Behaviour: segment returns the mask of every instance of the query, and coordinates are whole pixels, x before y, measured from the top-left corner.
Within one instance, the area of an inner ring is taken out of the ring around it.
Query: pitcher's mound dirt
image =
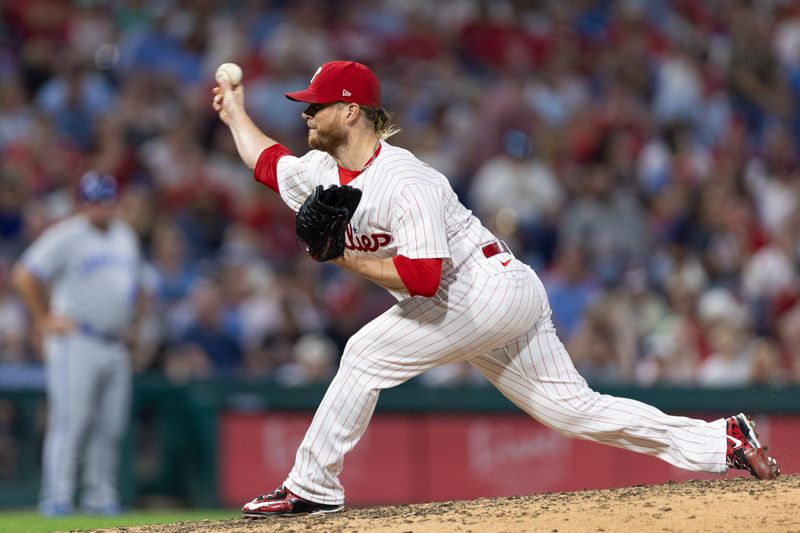
[[[726,532],[730,531],[765,532],[800,532],[800,476],[792,475],[769,481],[741,478],[631,487],[611,490],[540,494],[529,496],[344,510],[336,514],[306,517],[247,520],[208,521],[107,530],[129,533],[187,533],[192,532],[235,533],[398,532],[428,533],[451,532],[638,532]]]

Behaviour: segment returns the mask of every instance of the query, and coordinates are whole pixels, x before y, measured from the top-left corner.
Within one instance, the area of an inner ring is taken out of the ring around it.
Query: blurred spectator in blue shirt
[[[186,328],[177,341],[178,346],[192,347],[201,350],[216,371],[223,373],[229,373],[241,368],[243,356],[239,340],[238,324],[230,320],[225,320],[225,315],[219,287],[215,282],[203,281],[195,286],[192,296],[194,316],[190,320]]]
[[[587,309],[600,293],[600,286],[588,266],[586,250],[577,242],[564,242],[557,249],[552,267],[543,273],[542,280],[549,297],[552,310],[552,318],[561,338],[568,341],[575,332]]]

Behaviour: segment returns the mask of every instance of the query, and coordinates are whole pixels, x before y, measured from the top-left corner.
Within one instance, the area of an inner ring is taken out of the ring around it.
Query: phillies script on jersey
[[[391,242],[391,235],[383,233],[355,235],[351,225],[348,225],[345,233],[345,245],[347,249],[365,252],[375,252],[380,248],[387,245]]]

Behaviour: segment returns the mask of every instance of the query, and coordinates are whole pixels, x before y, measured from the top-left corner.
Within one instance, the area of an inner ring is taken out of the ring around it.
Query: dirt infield
[[[541,494],[529,496],[346,510],[337,514],[308,517],[247,520],[210,521],[102,530],[130,533],[180,533],[201,532],[226,533],[407,532],[419,533],[460,532],[635,532],[723,532],[741,530],[752,532],[800,532],[800,476],[794,475],[771,481],[759,481],[752,478],[740,478],[632,487],[612,490]]]

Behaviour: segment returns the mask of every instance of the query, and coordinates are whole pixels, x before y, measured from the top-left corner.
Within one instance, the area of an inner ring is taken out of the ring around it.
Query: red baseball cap
[[[332,61],[324,64],[318,68],[306,90],[287,93],[284,95],[289,99],[300,102],[321,104],[337,102],[347,102],[372,107],[381,107],[381,89],[379,81],[373,72],[366,66],[360,63],[349,61]]]

